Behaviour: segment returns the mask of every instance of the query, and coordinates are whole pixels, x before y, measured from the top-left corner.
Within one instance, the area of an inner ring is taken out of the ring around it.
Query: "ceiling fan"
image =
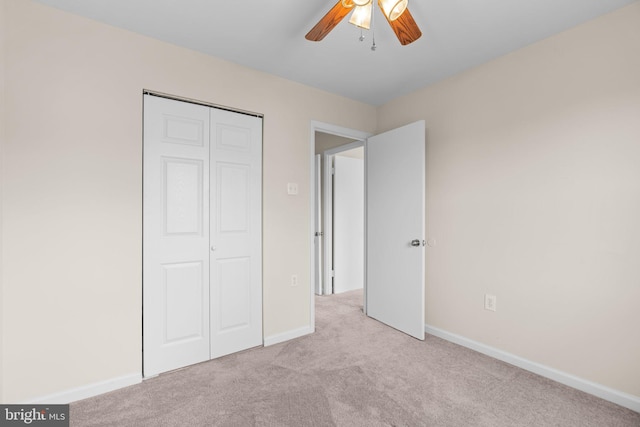
[[[334,28],[339,24],[346,15],[353,10],[352,16],[349,22],[361,28],[369,29],[373,13],[373,3],[375,0],[339,0],[331,10],[306,34],[305,39],[312,41],[320,41]],[[420,38],[422,34],[411,14],[407,8],[408,0],[377,0],[378,6],[383,13],[398,39],[402,45],[407,45]]]

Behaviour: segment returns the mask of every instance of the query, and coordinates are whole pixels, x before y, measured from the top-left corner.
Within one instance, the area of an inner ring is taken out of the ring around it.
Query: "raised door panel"
[[[162,142],[168,143],[183,144],[203,147],[208,142],[204,140],[205,128],[209,121],[185,117],[171,115],[166,113],[162,115],[163,123],[163,133]]]
[[[164,230],[166,236],[172,235],[189,234],[202,236],[203,212],[204,205],[203,200],[203,162],[199,160],[191,160],[171,158],[163,158],[163,208]]]
[[[251,153],[252,146],[255,142],[252,139],[252,130],[242,125],[222,123],[219,122],[216,127],[216,149],[220,151],[232,151],[246,153]]]
[[[218,178],[217,184],[218,198],[218,221],[217,228],[219,233],[245,233],[249,232],[249,226],[248,221],[251,215],[250,208],[250,190],[249,186],[250,174],[250,165],[246,164],[234,164],[218,162],[216,166]]]
[[[245,257],[243,258],[227,259],[218,262],[218,273],[219,291],[218,295],[219,305],[219,321],[221,333],[228,333],[240,328],[250,327],[251,319],[250,259]]]
[[[187,262],[162,265],[163,273],[163,312],[164,345],[174,345],[182,342],[203,339],[203,332],[208,329],[206,324],[208,320],[208,302],[202,298],[207,293],[203,286],[208,286],[207,279],[202,262]]]

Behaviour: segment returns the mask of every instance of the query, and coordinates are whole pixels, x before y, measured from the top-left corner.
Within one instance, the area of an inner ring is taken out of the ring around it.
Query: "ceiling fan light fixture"
[[[366,5],[360,6],[356,6],[349,21],[352,24],[360,28],[370,29],[372,10],[373,3],[370,0]]]
[[[357,13],[350,22],[362,28],[373,28],[376,3],[372,0],[333,0],[337,2],[316,24],[305,36],[305,39],[316,42],[323,40],[347,15]],[[420,38],[422,34],[412,15],[407,7],[408,0],[376,0],[388,23],[398,39],[401,45],[405,46],[414,42]],[[366,2],[366,6],[357,6],[353,1],[358,1],[359,3]],[[351,10],[356,8],[360,9],[359,11]]]
[[[379,0],[379,3],[384,14],[390,21],[394,21],[402,15],[407,8],[408,4],[408,0]]]

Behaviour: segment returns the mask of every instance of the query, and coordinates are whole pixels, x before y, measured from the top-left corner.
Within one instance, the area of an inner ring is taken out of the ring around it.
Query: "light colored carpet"
[[[71,404],[71,426],[455,426],[509,426],[574,426],[579,427],[640,426],[640,414],[621,407],[432,336],[422,342],[407,336],[363,315],[361,290],[328,297],[316,297],[316,333],[271,347],[253,349],[162,375],[137,385]]]

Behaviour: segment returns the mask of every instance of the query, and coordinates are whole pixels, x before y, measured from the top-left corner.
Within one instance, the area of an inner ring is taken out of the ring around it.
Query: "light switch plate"
[[[497,298],[495,295],[485,294],[485,301],[484,306],[485,310],[494,311],[495,313],[497,306]]]
[[[287,186],[287,194],[290,195],[297,195],[298,193],[298,184],[296,183],[288,183]]]

